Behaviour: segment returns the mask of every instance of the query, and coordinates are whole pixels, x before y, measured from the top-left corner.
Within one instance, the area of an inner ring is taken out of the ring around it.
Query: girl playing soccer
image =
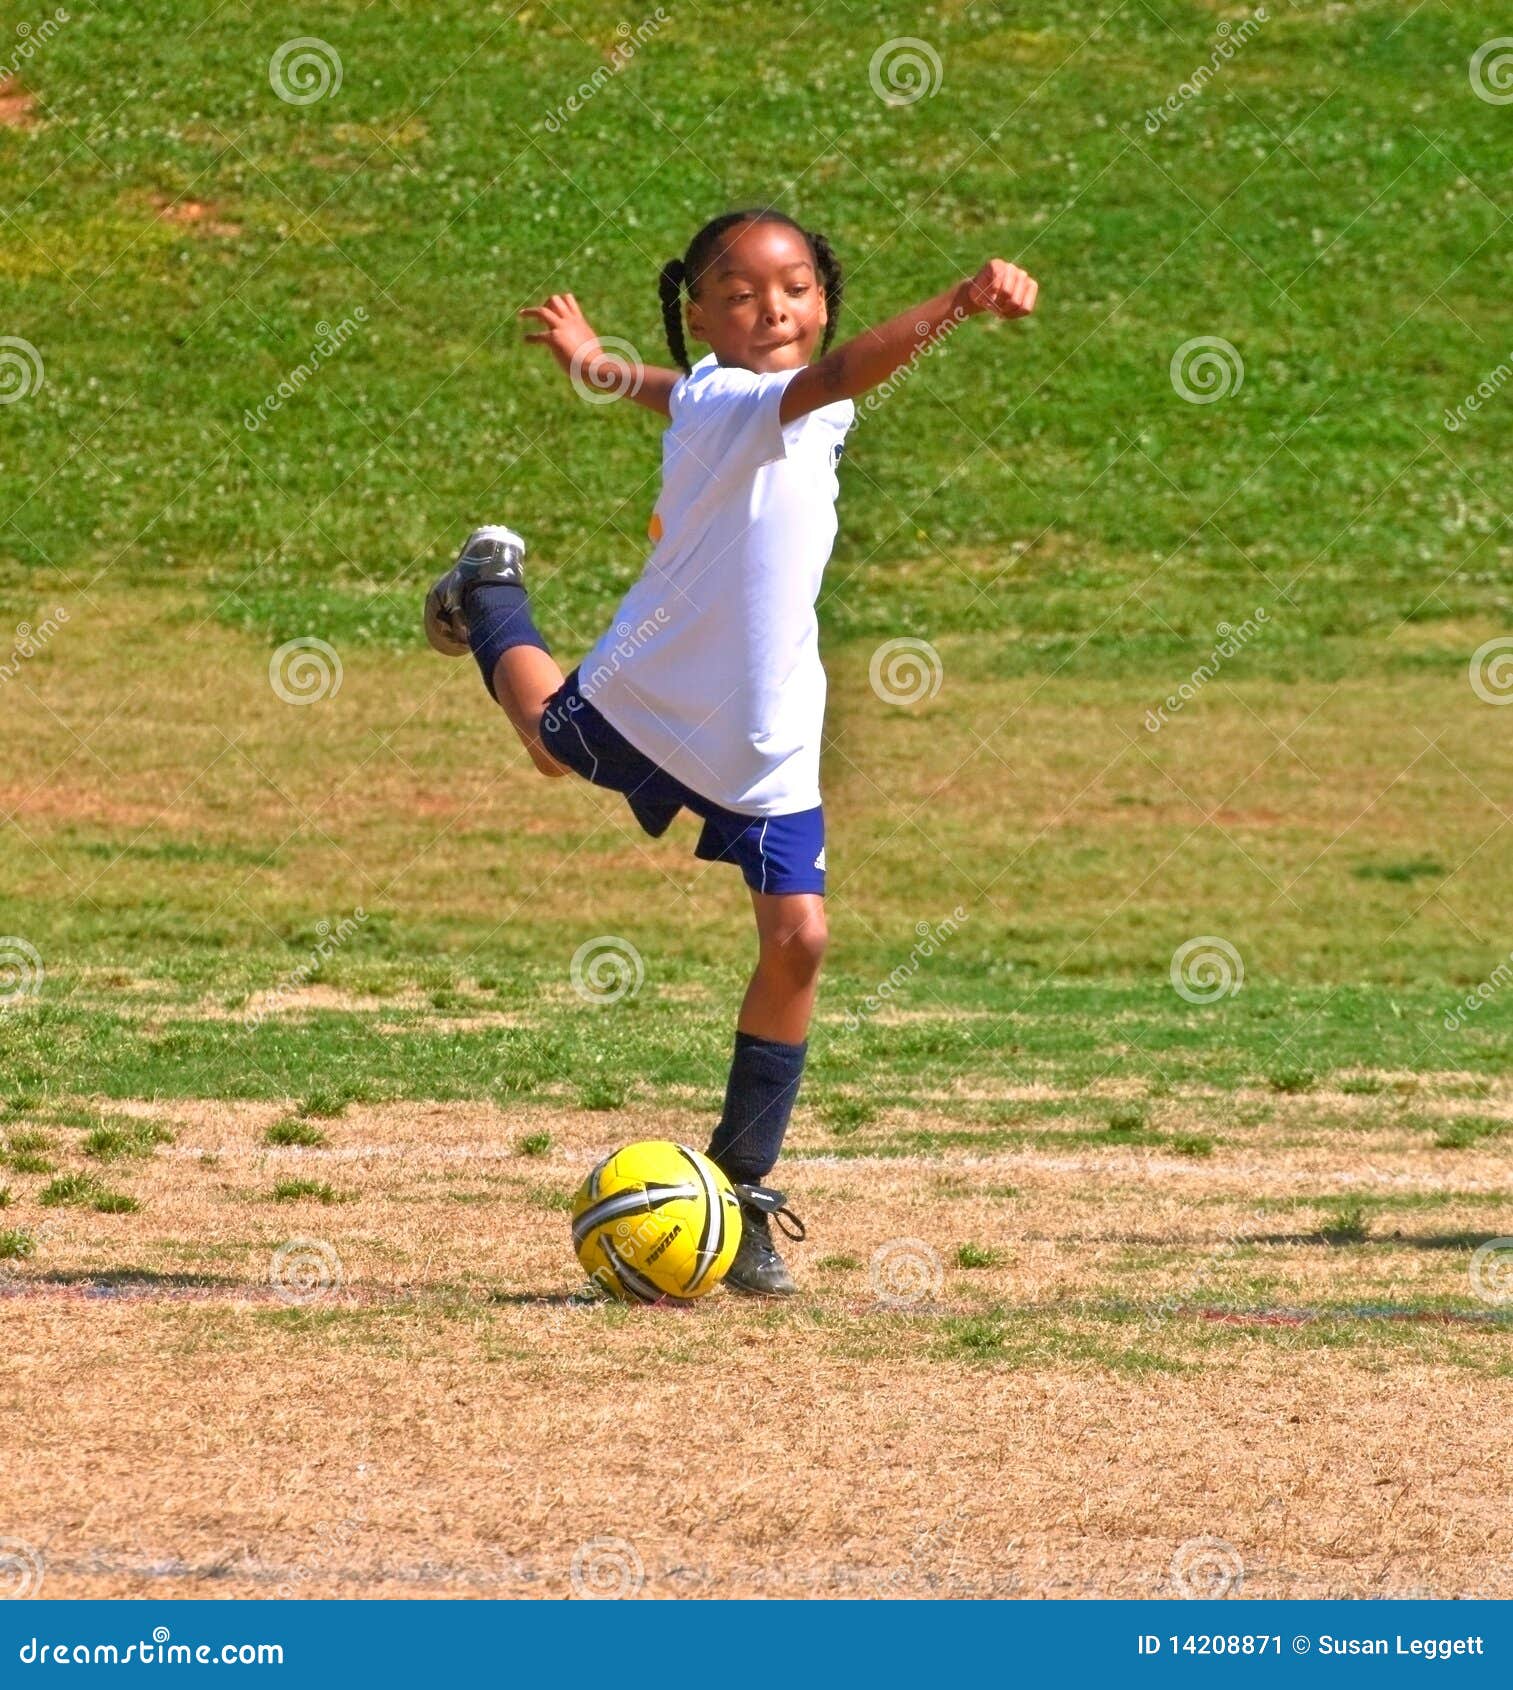
[[[625,795],[639,826],[657,838],[684,807],[703,820],[696,856],[739,865],[752,894],[760,954],[740,1011],[724,1107],[707,1152],[735,1184],[743,1210],[742,1242],[725,1282],[750,1294],[789,1295],[796,1287],[772,1240],[770,1216],[784,1217],[790,1237],[804,1236],[780,1194],[762,1184],[779,1155],[804,1068],[809,1024],[826,940],[824,826],[817,775],[827,680],[818,653],[815,605],[836,532],[837,466],[858,398],[971,314],[1023,317],[1035,307],[1037,282],[1000,258],[925,302],[831,350],[842,303],[842,270],[827,240],[768,207],[713,219],[659,277],[664,326],[676,370],[647,366],[605,353],[571,293],[519,313],[542,325],[525,340],[545,346],[573,380],[622,395],[670,419],[663,436],[662,486],[650,527],[653,550],[604,637],[566,678],[532,621],[523,579],[524,540],[506,526],[479,528],[426,599],[425,628],[432,647],[452,657],[471,652],[538,770],[551,777],[574,773]],[[685,330],[711,350],[690,369],[685,341]]]

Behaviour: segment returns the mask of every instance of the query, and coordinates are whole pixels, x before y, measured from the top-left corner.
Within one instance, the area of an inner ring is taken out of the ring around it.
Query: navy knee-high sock
[[[465,604],[470,646],[481,671],[486,688],[494,697],[493,674],[500,656],[515,645],[531,645],[549,653],[550,649],[531,617],[526,589],[514,583],[489,582],[477,585],[468,593]]]
[[[806,1057],[807,1043],[788,1044],[737,1031],[723,1114],[711,1138],[707,1153],[734,1183],[760,1183],[776,1163],[796,1099]]]

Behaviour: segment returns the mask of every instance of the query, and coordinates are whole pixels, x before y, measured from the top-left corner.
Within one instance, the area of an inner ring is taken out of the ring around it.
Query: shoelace
[[[742,1204],[776,1220],[785,1236],[794,1241],[802,1241],[806,1236],[806,1226],[787,1206],[785,1194],[774,1189],[755,1184],[736,1184],[734,1188]]]

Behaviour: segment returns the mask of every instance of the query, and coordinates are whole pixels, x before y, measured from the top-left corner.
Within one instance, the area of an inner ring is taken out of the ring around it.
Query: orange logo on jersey
[[[659,515],[654,511],[651,517],[648,529],[648,534],[653,543],[660,542],[664,532],[662,520]]]

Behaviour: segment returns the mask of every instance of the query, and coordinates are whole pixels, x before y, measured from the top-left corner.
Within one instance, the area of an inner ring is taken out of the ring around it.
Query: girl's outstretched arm
[[[572,294],[553,294],[543,306],[522,308],[517,315],[534,319],[543,325],[542,331],[525,335],[525,343],[544,344],[575,386],[597,395],[626,397],[664,416],[670,416],[669,394],[682,372],[642,364],[634,359],[604,350]]]
[[[970,278],[873,329],[861,333],[801,370],[785,389],[778,413],[782,424],[837,400],[859,397],[885,380],[968,316],[988,311],[1005,319],[1026,316],[1034,309],[1039,285],[1027,273],[1001,259],[990,259]]]

